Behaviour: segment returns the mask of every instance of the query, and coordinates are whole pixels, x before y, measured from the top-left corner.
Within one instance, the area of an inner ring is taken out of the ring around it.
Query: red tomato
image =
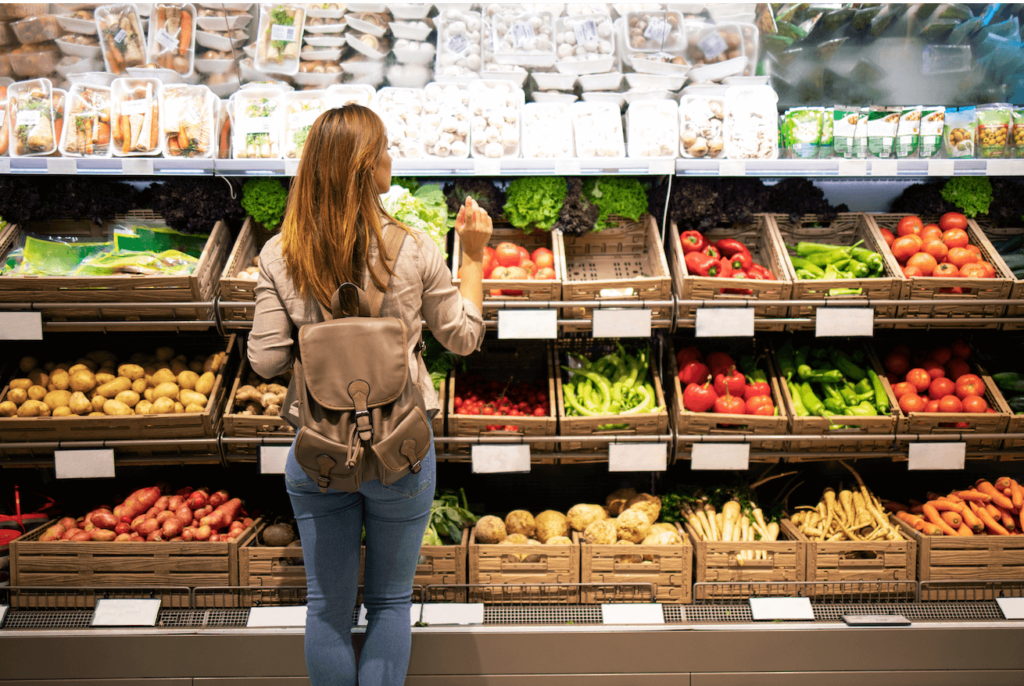
[[[912,216],[906,216],[900,219],[896,232],[898,236],[904,236],[912,234],[920,234],[923,228],[923,222],[919,217],[910,215]]]
[[[521,264],[520,267],[526,271],[530,278],[535,278],[538,271],[538,267],[532,260],[528,259],[524,259]]]
[[[916,268],[921,271],[923,276],[931,276],[937,265],[938,264],[936,258],[927,252],[919,252],[908,258],[907,265],[908,269]]]
[[[980,263],[968,263],[961,269],[960,273],[963,278],[973,279],[988,278],[986,269]]]
[[[993,278],[997,275],[994,266],[990,263],[983,260],[975,263],[984,269],[984,273],[983,278]]]
[[[960,378],[966,375],[970,374],[970,366],[965,362],[963,358],[955,357],[948,361],[944,366],[946,370],[946,377],[956,382]]]
[[[893,254],[898,261],[904,262],[917,253],[920,247],[914,239],[907,236],[902,236],[894,241],[891,247]]]
[[[907,382],[900,382],[893,385],[892,388],[894,396],[899,400],[905,395],[910,394],[916,394],[916,388],[911,384]]]
[[[952,229],[959,229],[963,230],[967,228],[968,220],[962,213],[950,212],[943,215],[942,216],[939,221],[939,226],[945,231]]]
[[[953,354],[962,359],[969,359],[971,355],[971,349],[969,345],[960,340],[956,340],[951,346]]]
[[[555,271],[551,268],[545,267],[538,270],[535,278],[541,280],[555,280],[556,276]]]
[[[952,350],[949,347],[944,346],[933,349],[929,354],[929,359],[930,359],[942,365],[946,364],[951,358],[953,354]]]
[[[533,251],[531,258],[539,269],[548,268],[553,268],[554,265],[553,254],[551,250],[542,247]]]
[[[945,371],[944,366],[933,360],[926,360],[921,366],[929,375],[933,381],[938,378],[945,377]]]
[[[929,239],[922,246],[922,250],[935,259],[937,263],[941,263],[946,257],[948,253],[948,248],[940,239]]]
[[[745,411],[748,415],[771,416],[774,414],[775,407],[770,397],[766,396],[754,396],[745,402]]]
[[[972,252],[962,247],[952,247],[947,256],[947,261],[960,269],[967,265],[978,261],[977,256]]]
[[[923,392],[927,390],[931,382],[931,377],[924,369],[916,368],[907,372],[905,381],[913,385],[918,392]]]
[[[902,411],[907,413],[924,411],[927,404],[925,400],[918,395],[909,393],[899,398],[899,405]]]
[[[486,276],[486,278],[495,280],[502,279],[506,278],[505,275],[507,268],[499,265],[493,268],[490,274]]]
[[[949,249],[956,248],[963,248],[969,244],[969,239],[968,235],[963,229],[951,228],[943,232],[943,241]]]
[[[893,233],[887,229],[882,228],[880,231],[887,245],[887,246],[891,247],[895,237]]]
[[[909,278],[920,277],[925,276],[920,269],[916,267],[909,267],[901,266],[901,270],[905,277]]]
[[[963,399],[969,396],[983,396],[985,391],[985,387],[981,378],[974,374],[969,374],[961,375],[956,381],[956,394],[959,398]]]
[[[978,395],[970,395],[962,399],[962,411],[969,413],[986,413],[989,409],[987,401],[982,397]]]
[[[933,277],[952,278],[956,278],[960,276],[959,270],[956,265],[948,262],[938,264],[932,274]]]
[[[531,259],[530,253],[525,248],[521,246],[517,246],[522,260],[526,260]]]
[[[936,413],[940,411],[939,408],[940,404],[939,400],[929,400],[926,404],[924,412],[932,413]]]
[[[939,400],[939,412],[948,413],[955,413],[963,411],[963,406],[959,398],[954,395],[946,395]]]
[[[908,355],[895,351],[886,356],[884,363],[886,370],[898,376],[902,376],[910,369]]]
[[[482,263],[482,270],[485,278],[490,278],[488,276],[497,264],[495,252],[493,249],[485,248]]]
[[[511,266],[506,269],[504,274],[501,278],[505,280],[523,280],[527,279],[529,275],[526,269],[521,266]]]
[[[504,242],[499,244],[496,250],[496,257],[499,264],[506,267],[519,266],[522,260],[522,255],[518,246],[508,242]]]

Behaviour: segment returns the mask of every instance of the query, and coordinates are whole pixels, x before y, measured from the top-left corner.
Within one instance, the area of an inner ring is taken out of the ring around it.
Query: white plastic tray
[[[531,74],[534,82],[539,90],[553,90],[568,91],[572,90],[575,86],[577,79],[576,74],[570,74],[546,72],[538,72],[536,71]]]
[[[420,26],[409,22],[396,21],[389,24],[391,31],[396,38],[402,38],[419,41],[426,41],[432,30],[429,26],[425,25]]]
[[[85,20],[63,15],[55,15],[60,26],[67,32],[98,36],[97,26],[94,20]]]

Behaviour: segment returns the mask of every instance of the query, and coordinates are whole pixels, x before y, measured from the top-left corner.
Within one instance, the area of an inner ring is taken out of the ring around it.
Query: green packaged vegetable
[[[856,124],[856,129],[854,135],[854,157],[861,158],[867,158],[869,151],[869,133],[868,126],[869,108],[865,107],[860,109],[858,118]]]
[[[786,132],[786,139],[792,157],[808,159],[818,157],[822,125],[822,108],[812,107],[801,107],[789,110],[786,114],[784,125]]]
[[[943,130],[946,112],[945,106],[926,106],[922,108],[919,130],[919,156],[923,158],[934,157],[942,147]]]
[[[833,153],[834,131],[834,108],[825,108],[822,112],[822,130],[820,140],[818,158],[831,158]]]
[[[974,144],[976,125],[976,108],[972,106],[960,108],[954,111],[946,110],[943,137],[943,146],[949,158],[974,158]]]
[[[1006,156],[1006,152],[1012,118],[1012,106],[1004,103],[980,105],[976,109],[976,144],[977,158],[1002,158]]]
[[[901,113],[898,125],[895,152],[897,158],[905,158],[914,156],[918,149],[922,108],[918,106],[904,108]]]
[[[868,149],[871,156],[878,158],[889,158],[893,156],[900,117],[902,108],[898,106],[872,106],[869,111],[867,125]]]
[[[855,157],[855,137],[860,112],[859,108],[836,105],[833,109],[833,137],[834,153],[835,157],[850,158]]]
[[[1015,108],[1012,113],[1012,133],[1011,138],[1012,152],[1012,156],[1016,158],[1024,158],[1024,109],[1020,108]]]

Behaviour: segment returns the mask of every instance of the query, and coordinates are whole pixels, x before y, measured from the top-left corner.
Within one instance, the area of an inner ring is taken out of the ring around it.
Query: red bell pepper
[[[720,267],[718,271],[718,276],[722,278],[734,278],[734,271],[729,260],[726,257],[718,260]]]
[[[714,245],[723,256],[732,257],[738,253],[745,253],[749,256],[750,253],[747,247],[742,243],[734,239],[727,239],[729,238],[716,241]]]
[[[752,295],[753,291],[748,289],[726,288],[720,291],[725,294],[744,295]],[[731,273],[730,278],[737,279],[745,279],[749,278],[746,272],[739,271]]]
[[[773,281],[777,279],[769,269],[757,264],[753,264],[750,268],[747,269],[748,273],[758,273],[763,280]]]
[[[680,234],[680,239],[684,255],[694,252],[700,252],[707,246],[707,242],[703,235],[698,231],[692,230],[690,231],[685,231]]]
[[[738,252],[726,258],[730,261],[731,266],[735,270],[750,270],[753,264],[750,254],[745,252]]]
[[[709,276],[713,277],[718,276],[721,270],[721,263],[718,261],[700,252],[691,252],[685,255],[684,261],[687,269],[691,276]]]
[[[707,245],[701,252],[706,255],[712,258],[717,260],[721,259],[721,254],[715,246],[711,245]]]

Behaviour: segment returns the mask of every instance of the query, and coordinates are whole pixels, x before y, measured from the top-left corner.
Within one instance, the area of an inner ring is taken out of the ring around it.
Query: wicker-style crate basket
[[[617,225],[581,236],[561,236],[565,275],[562,290],[562,300],[569,301],[631,300],[636,301],[669,300],[671,296],[671,275],[656,221],[648,214],[635,222],[620,218]],[[567,324],[564,331],[588,331],[592,317],[592,309],[581,307],[569,307],[562,310],[563,319],[581,320],[580,324]],[[657,307],[652,309],[652,321],[660,320],[665,323],[652,325],[666,328],[672,317],[671,307]]]
[[[720,414],[712,412],[698,413],[687,410],[683,403],[683,386],[679,378],[679,371],[674,350],[669,351],[668,361],[673,387],[672,401],[677,433],[681,435],[786,435],[788,422],[781,389],[782,384],[766,347],[762,344],[755,343],[752,350],[747,343],[730,342],[727,346],[716,345],[714,349],[730,354],[736,359],[741,354],[752,353],[760,362],[758,366],[767,374],[772,400],[778,410],[778,416],[767,416]],[[751,459],[756,460],[756,451],[782,451],[787,441],[751,439]],[[687,456],[692,453],[692,443],[679,442],[676,449],[677,455]]]
[[[784,305],[773,305],[770,301],[790,299],[793,286],[788,270],[783,264],[782,247],[773,224],[766,219],[767,215],[757,215],[754,221],[732,226],[721,226],[702,232],[710,243],[727,238],[738,240],[750,249],[754,263],[768,269],[776,277],[775,281],[727,279],[691,275],[685,264],[685,257],[680,240],[680,230],[674,221],[665,239],[667,255],[677,296],[681,300],[697,300],[720,301],[741,300],[752,301],[755,311],[755,329],[763,331],[783,331],[785,323],[773,323],[765,318],[785,318],[789,307]],[[697,307],[679,306],[677,317],[691,319],[695,317]],[[751,294],[731,294],[721,292],[725,288],[750,290]]]
[[[884,300],[897,300],[901,297],[903,277],[898,265],[887,248],[880,231],[859,213],[840,213],[830,222],[825,222],[815,215],[806,215],[798,222],[794,222],[786,215],[766,215],[776,231],[788,276],[792,283],[792,300],[818,300],[855,301],[871,299]],[[883,259],[885,276],[877,278],[814,280],[799,280],[787,250],[802,241],[850,246],[861,240],[864,248],[879,253]],[[788,311],[791,318],[814,318],[816,308],[812,306],[794,306]],[[897,306],[875,308],[876,318],[890,318],[896,316]],[[862,294],[829,296],[829,290],[841,288],[861,289]],[[814,321],[804,324],[788,324],[787,330],[814,330]]]
[[[658,412],[635,414],[604,415],[595,417],[577,416],[566,416],[561,410],[559,436],[588,436],[593,435],[622,436],[658,436],[665,435],[668,430],[668,412],[663,388],[660,362],[652,347],[649,373],[652,377],[652,386],[655,392],[656,407],[665,408]],[[555,350],[555,387],[557,408],[564,408],[563,377],[568,378],[568,373],[560,367],[568,363],[567,354],[571,352],[583,354],[593,359],[615,351],[614,343],[580,339],[576,341],[558,341]],[[602,461],[607,460],[607,445],[562,441],[560,445],[563,452],[604,453]],[[620,428],[608,429],[600,427],[617,424]]]
[[[170,309],[147,308],[144,303],[212,301],[217,292],[217,281],[223,267],[230,244],[230,231],[223,222],[218,222],[211,232],[192,275],[171,276],[149,275],[82,276],[41,276],[11,275],[0,278],[0,302],[17,303],[140,303],[138,308],[114,308],[92,307],[49,309],[41,307],[44,317],[51,321],[100,320],[116,321],[131,320],[213,320],[213,307],[185,307]],[[76,221],[53,220],[29,225],[23,228],[34,235],[90,238],[107,241],[111,232],[110,224],[99,226],[88,220]],[[19,242],[23,227],[11,225],[0,231],[0,260],[4,259]],[[116,218],[116,222],[160,222],[163,218],[147,210],[138,210]]]
[[[223,302],[255,302],[255,289],[257,281],[236,276],[249,266],[255,266],[254,261],[258,256],[263,247],[277,233],[267,231],[251,217],[247,217],[224,265],[219,284],[220,297]],[[223,321],[253,321],[254,308],[221,307]]]
[[[914,540],[887,541],[811,541],[787,518],[782,520],[781,527],[789,537],[804,543],[806,562],[806,582],[883,581],[916,581],[916,544]],[[857,592],[866,590],[862,585],[858,585]],[[834,594],[835,589],[831,589],[829,594]],[[835,588],[842,589],[841,584]]]
[[[804,543],[787,537],[787,533],[781,529],[779,541],[751,541],[737,542],[702,541],[691,525],[686,524],[686,530],[695,553],[694,580],[698,583],[726,583],[731,584],[806,581],[806,552]],[[744,550],[755,551],[766,551],[766,560],[741,560],[736,557]],[[735,597],[738,590],[734,587],[727,590],[729,597]],[[714,596],[713,588],[706,592]]]
[[[997,329],[1000,323],[986,323],[984,319],[1001,317],[1007,308],[1001,305],[972,305],[973,300],[997,300],[1009,298],[1013,285],[1013,276],[977,223],[968,219],[967,231],[971,244],[978,247],[986,261],[990,262],[996,271],[996,277],[988,279],[921,277],[903,278],[901,299],[910,301],[921,300],[935,300],[948,301],[948,305],[929,307],[910,305],[900,306],[897,317],[904,320],[895,326],[902,329],[926,329],[933,325],[928,321],[913,323],[914,319],[968,318],[973,321],[947,324],[944,328]],[[903,214],[865,214],[865,220],[876,229],[885,228],[895,233]],[[960,288],[967,292],[961,294],[943,293],[942,289]],[[923,218],[927,222],[937,221],[937,217]],[[886,247],[886,252],[891,258],[891,251]]]
[[[578,587],[567,591],[563,588],[541,588],[545,585],[580,584],[580,546],[576,543],[569,545],[486,545],[475,542],[475,530],[470,534],[468,558],[469,562],[468,583],[494,585],[522,585],[515,594],[516,602],[526,604],[542,604],[553,602],[575,604],[579,602],[580,595]],[[489,602],[504,595],[499,589],[477,588],[470,587],[469,592],[469,602]]]
[[[676,523],[683,545],[638,545],[626,547],[617,545],[593,545],[585,542],[577,531],[573,533],[573,540],[581,549],[581,584],[652,584],[654,588],[654,601],[659,603],[688,604],[692,602],[693,563],[693,548],[686,533]],[[590,604],[612,602],[612,595],[600,587],[584,588],[582,602]],[[642,562],[622,558],[642,555]]]
[[[992,221],[987,219],[973,219],[968,222],[976,224],[989,240],[1002,241],[1021,235],[1024,231],[1024,226],[996,228]],[[1010,293],[1009,298],[1013,300],[1024,300],[1024,279],[1018,279],[997,251],[993,251],[993,265],[999,264],[1011,278],[1013,282]],[[1011,305],[1006,309],[1005,317],[1024,317],[1024,304],[1019,305]],[[1024,323],[1003,323],[1003,330],[1019,330],[1024,329]],[[997,271],[1001,270],[997,266]]]
[[[239,438],[255,438],[293,436],[295,431],[283,416],[241,414],[242,407],[236,400],[239,389],[247,383],[247,379],[251,372],[251,368],[247,359],[243,359],[234,378],[225,406],[222,425],[224,436]],[[241,454],[257,454],[259,448],[255,445],[234,445],[231,451]]]

